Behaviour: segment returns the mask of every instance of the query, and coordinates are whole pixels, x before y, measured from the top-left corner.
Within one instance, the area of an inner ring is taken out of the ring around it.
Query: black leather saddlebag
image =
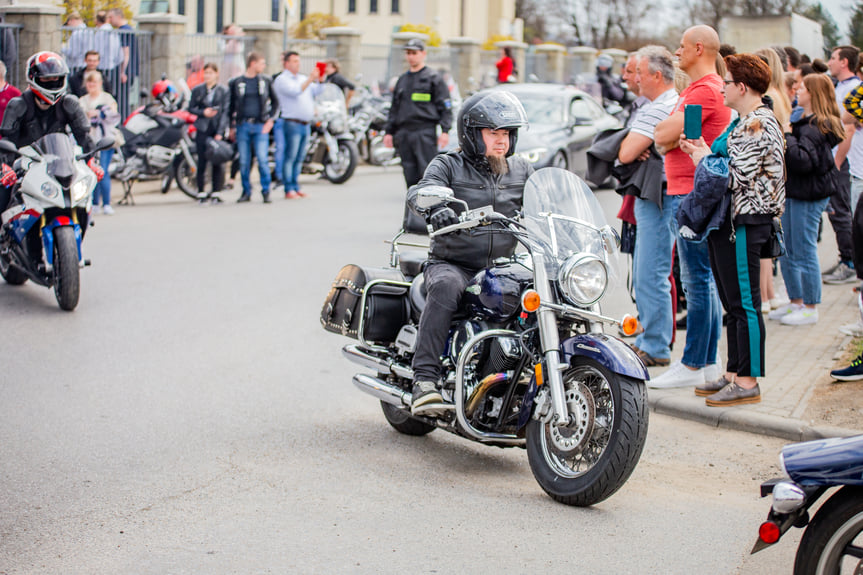
[[[321,322],[325,330],[358,339],[361,320],[362,322],[362,339],[368,342],[381,343],[390,343],[394,341],[402,326],[408,323],[409,316],[407,292],[409,287],[398,283],[406,283],[403,275],[398,269],[386,268],[366,268],[354,265],[347,265],[340,270],[324,303],[321,313]]]

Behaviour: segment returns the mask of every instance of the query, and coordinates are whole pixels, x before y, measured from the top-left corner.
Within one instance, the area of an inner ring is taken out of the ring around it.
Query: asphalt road
[[[437,431],[422,439],[400,436],[386,424],[376,401],[354,389],[349,380],[355,369],[338,351],[348,340],[321,330],[318,312],[334,275],[343,264],[387,265],[387,240],[401,223],[403,184],[399,171],[364,168],[344,187],[309,179],[307,199],[238,205],[198,207],[179,193],[138,195],[139,204],[98,220],[84,242],[93,266],[83,271],[81,303],[72,314],[58,310],[51,291],[33,285],[0,287],[0,573],[386,573],[483,572],[542,573],[562,569],[587,573],[790,573],[799,533],[751,558],[747,555],[769,504],[758,497],[758,484],[776,473],[781,441],[653,415],[645,454],[629,482],[609,500],[591,509],[568,508],[547,498],[533,479],[523,450],[485,447]],[[606,310],[625,312],[628,300],[621,289]],[[609,211],[618,207],[613,192],[598,192]]]

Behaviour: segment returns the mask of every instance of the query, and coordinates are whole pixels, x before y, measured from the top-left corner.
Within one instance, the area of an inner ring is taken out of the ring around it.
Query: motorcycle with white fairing
[[[79,269],[90,263],[83,258],[82,242],[88,227],[91,223],[92,193],[98,181],[95,173],[87,166],[86,161],[99,151],[108,149],[114,145],[114,138],[107,137],[99,141],[91,153],[81,154],[67,134],[53,133],[44,136],[32,144],[19,149],[9,140],[0,140],[0,152],[19,156],[12,165],[19,177],[14,187],[9,205],[2,214],[2,226],[0,230],[0,274],[8,284],[20,285],[29,280],[46,287],[53,287],[60,309],[71,311],[78,305],[80,287]]]
[[[415,203],[423,210],[449,205],[460,213],[459,222],[429,233],[432,238],[448,233],[509,234],[525,248],[477,273],[468,285],[454,317],[441,361],[443,406],[429,415],[411,414],[412,360],[416,351],[419,320],[427,299],[421,270],[426,253],[400,253],[399,235],[393,241],[389,268],[345,266],[335,280],[321,311],[323,328],[359,340],[342,348],[344,357],[376,373],[354,375],[353,382],[361,390],[379,399],[386,419],[395,430],[408,435],[424,435],[438,428],[487,445],[525,448],[534,478],[553,499],[569,505],[590,506],[608,498],[625,483],[639,460],[647,436],[648,410],[644,381],[649,378],[645,366],[627,344],[602,331],[605,324],[632,334],[639,323],[629,315],[620,320],[604,316],[598,306],[611,281],[616,281],[619,237],[607,223],[593,192],[575,174],[555,167],[535,172],[525,185],[522,218],[511,218],[495,212],[493,206],[470,208],[447,188],[432,186],[419,189]]]

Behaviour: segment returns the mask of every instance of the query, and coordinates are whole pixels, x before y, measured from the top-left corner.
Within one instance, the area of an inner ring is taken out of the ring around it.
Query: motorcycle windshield
[[[55,179],[65,187],[69,186],[75,173],[75,152],[73,144],[69,136],[62,133],[52,133],[44,136],[31,145],[42,157],[46,165],[46,171],[49,176]]]
[[[590,188],[577,176],[571,172],[558,168],[545,168],[535,172],[528,180],[525,187],[523,208],[524,224],[532,234],[542,242],[548,270],[555,277],[560,265],[573,255],[587,253],[597,256],[607,265],[610,280],[618,278],[618,242],[616,232],[609,227],[599,202]]]
[[[344,94],[341,88],[334,84],[328,83],[321,84],[321,89],[315,98],[315,101],[318,114],[336,114],[347,118],[347,112]]]

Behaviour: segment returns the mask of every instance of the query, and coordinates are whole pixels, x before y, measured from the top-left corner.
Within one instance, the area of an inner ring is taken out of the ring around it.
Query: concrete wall
[[[797,14],[789,16],[749,17],[725,17],[720,24],[719,34],[722,41],[735,46],[738,52],[748,52],[773,45],[791,45],[813,58],[823,56],[821,47],[823,43],[820,24]]]

